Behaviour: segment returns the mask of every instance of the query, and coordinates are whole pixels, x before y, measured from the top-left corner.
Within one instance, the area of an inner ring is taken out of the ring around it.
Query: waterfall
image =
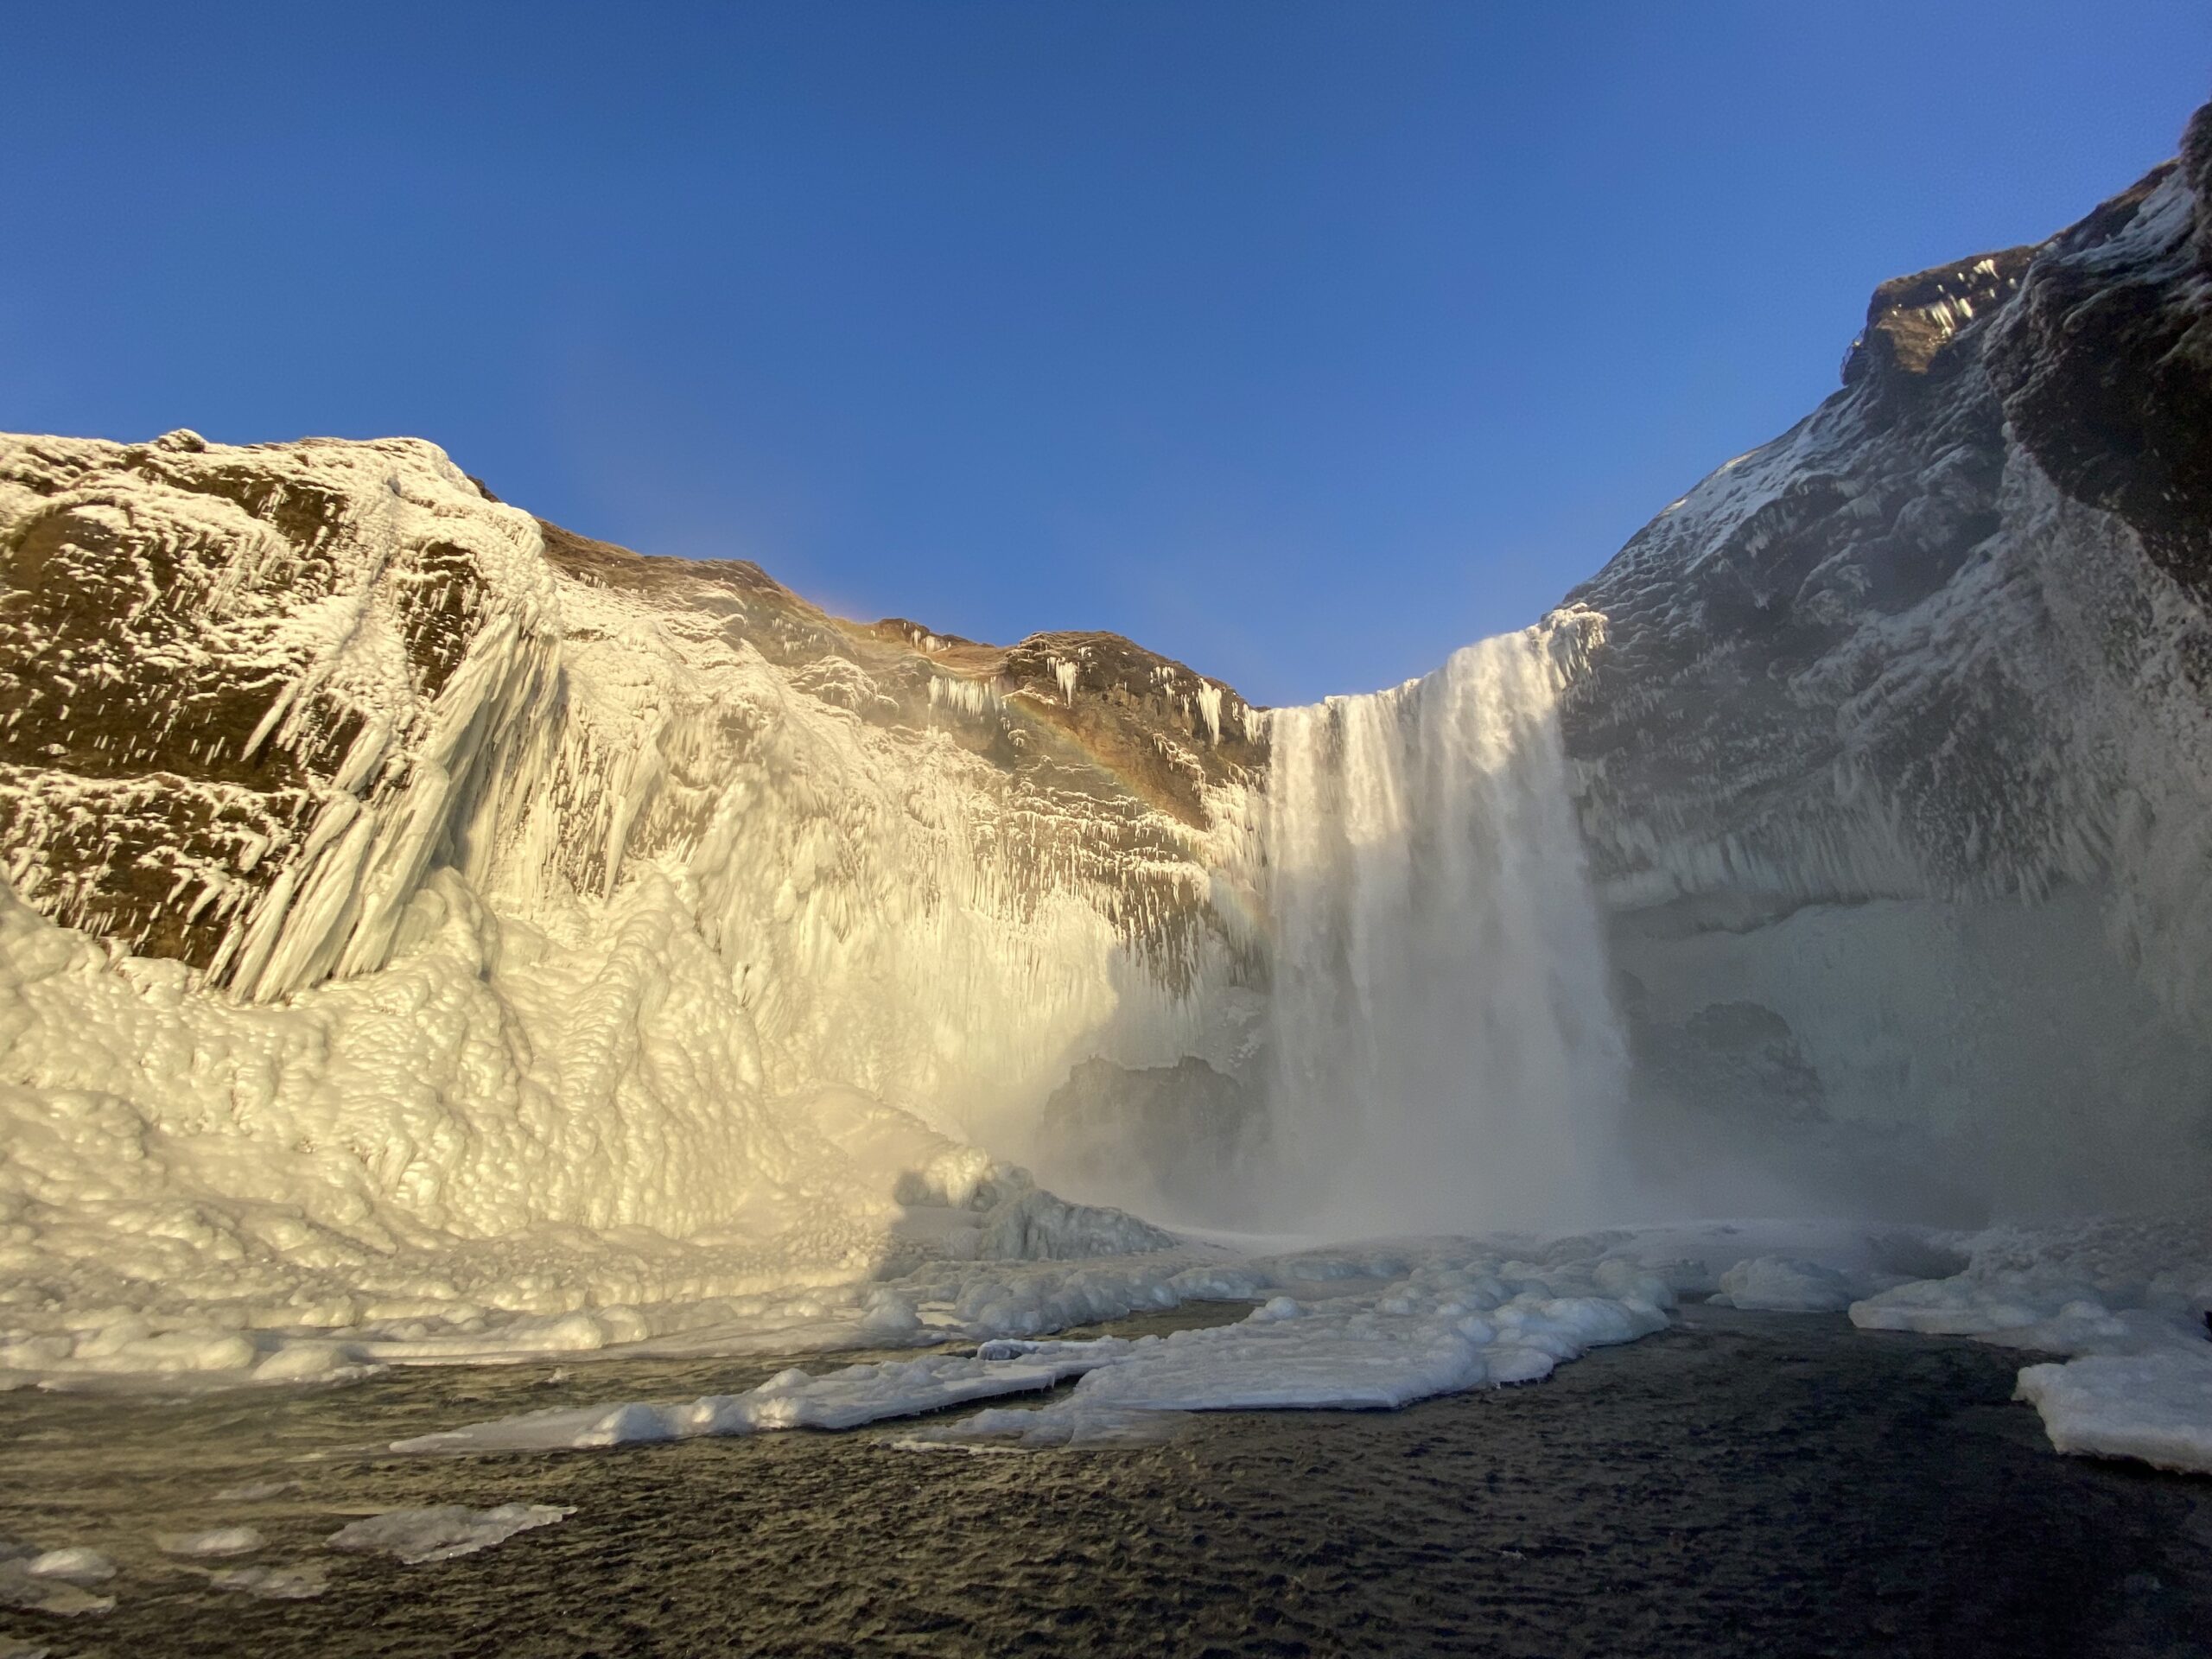
[[[1625,1061],[1609,989],[1602,937],[1567,781],[1555,707],[1559,675],[1541,629],[1468,646],[1433,674],[1393,690],[1268,715],[1272,760],[1263,832],[1274,932],[1268,1109],[1278,1200],[1287,1213],[1318,1229],[1370,1233],[1579,1224],[1601,1217]]]

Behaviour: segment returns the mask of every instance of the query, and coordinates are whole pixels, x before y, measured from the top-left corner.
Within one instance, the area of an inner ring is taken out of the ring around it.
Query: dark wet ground
[[[0,1536],[102,1548],[118,1560],[115,1611],[72,1621],[0,1610],[0,1634],[48,1643],[58,1656],[548,1656],[942,1654],[1410,1654],[1756,1656],[2212,1656],[2212,1483],[2051,1455],[2031,1411],[2008,1401],[2019,1357],[1975,1344],[1855,1332],[1840,1318],[1751,1315],[1689,1307],[1677,1327],[1632,1347],[1602,1351],[1534,1388],[1436,1401],[1402,1413],[1228,1414],[1194,1419],[1167,1443],[1120,1451],[976,1456],[896,1449],[902,1427],[557,1455],[431,1461],[333,1452],[538,1405],[731,1389],[761,1379],[778,1362],[585,1368],[549,1384],[550,1368],[408,1374],[316,1394],[226,1395],[156,1411],[140,1402],[0,1395]],[[519,1501],[575,1506],[569,1520],[461,1560],[410,1567],[324,1549],[327,1534],[360,1514],[392,1507]],[[270,1602],[211,1589],[205,1573],[159,1555],[152,1534],[246,1522],[268,1536],[258,1562],[327,1564],[329,1590],[317,1600]],[[258,1501],[212,1501],[220,1487],[283,1479],[300,1490]]]

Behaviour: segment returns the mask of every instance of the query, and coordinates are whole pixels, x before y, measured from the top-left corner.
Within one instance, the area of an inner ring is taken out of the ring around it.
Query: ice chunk
[[[100,1552],[83,1546],[48,1550],[25,1563],[25,1570],[34,1576],[80,1584],[102,1582],[115,1576],[116,1569],[112,1562]]]
[[[210,1583],[217,1589],[248,1594],[259,1599],[283,1600],[315,1599],[323,1594],[327,1587],[327,1572],[320,1564],[310,1563],[292,1567],[257,1566],[219,1570],[211,1574]]]
[[[984,1344],[976,1357],[943,1356],[852,1366],[819,1376],[789,1370],[747,1392],[671,1404],[634,1402],[534,1414],[397,1441],[391,1448],[399,1452],[452,1452],[607,1446],[708,1436],[729,1436],[794,1427],[846,1428],[1017,1393],[1038,1391],[1110,1362],[1130,1345],[1116,1338],[1090,1342],[997,1341]]]
[[[1835,1269],[1808,1261],[1764,1256],[1739,1262],[1723,1274],[1714,1302],[1739,1308],[1800,1313],[1842,1312],[1857,1298],[1858,1289],[1852,1279]]]
[[[0,1606],[62,1617],[105,1613],[115,1606],[115,1598],[92,1594],[60,1574],[34,1571],[35,1566],[54,1557],[76,1554],[74,1551],[41,1552],[29,1547],[0,1540]]]
[[[352,1523],[330,1536],[328,1546],[340,1550],[386,1554],[410,1566],[450,1560],[492,1548],[523,1531],[556,1524],[575,1512],[573,1507],[511,1503],[482,1510],[453,1505],[389,1511]]]
[[[263,1548],[265,1541],[260,1532],[249,1526],[229,1526],[194,1533],[162,1535],[156,1540],[161,1548],[170,1554],[194,1557],[218,1557],[250,1554]]]
[[[2053,1446],[2060,1452],[2140,1460],[2165,1469],[2212,1474],[2212,1342],[2131,1356],[2098,1355],[2024,1368],[2018,1376],[2017,1396],[2036,1406]]]
[[[1305,1300],[1275,1295],[1244,1321],[1128,1340],[1060,1341],[989,1340],[971,1357],[942,1355],[861,1365],[819,1376],[788,1370],[749,1392],[679,1404],[619,1403],[512,1418],[395,1443],[394,1451],[448,1452],[592,1446],[799,1427],[844,1428],[1082,1379],[1070,1396],[1034,1413],[988,1413],[973,1421],[978,1439],[1014,1436],[1024,1445],[1109,1445],[1160,1432],[1136,1414],[1244,1408],[1397,1407],[1443,1392],[1536,1380],[1596,1344],[1628,1341],[1664,1327],[1666,1313],[1637,1291],[1667,1297],[1665,1284],[1624,1265],[1602,1275],[1628,1294],[1593,1295],[1600,1266],[1594,1246],[1568,1246],[1549,1267],[1508,1260],[1465,1240],[1277,1258],[1269,1267],[1284,1278],[1321,1266],[1347,1269],[1326,1275],[1343,1288]],[[919,1445],[961,1438],[931,1430],[912,1438]]]

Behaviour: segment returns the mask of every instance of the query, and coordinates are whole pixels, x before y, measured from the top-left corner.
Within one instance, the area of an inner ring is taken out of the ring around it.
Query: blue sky
[[[0,427],[139,438],[181,424],[232,442],[316,434],[428,435],[512,502],[641,551],[746,557],[847,615],[900,614],[984,639],[1067,626],[1121,630],[1274,702],[1371,688],[1425,671],[1462,642],[1532,620],[1706,470],[1783,429],[1824,396],[1877,281],[1974,251],[2040,238],[2165,156],[2212,79],[2212,9],[2189,3],[1323,4],[1230,1],[829,3],[799,5],[16,8],[0,26],[9,232],[0,245]]]

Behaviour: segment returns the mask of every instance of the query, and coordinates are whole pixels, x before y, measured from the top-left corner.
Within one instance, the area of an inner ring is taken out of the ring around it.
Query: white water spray
[[[1269,901],[1275,932],[1268,1110],[1283,1203],[1319,1229],[1370,1233],[1570,1224],[1599,1218],[1625,1049],[1611,1002],[1601,933],[1567,783],[1555,708],[1559,675],[1540,629],[1468,646],[1433,674],[1391,690],[1269,714],[1272,759],[1265,832]]]

